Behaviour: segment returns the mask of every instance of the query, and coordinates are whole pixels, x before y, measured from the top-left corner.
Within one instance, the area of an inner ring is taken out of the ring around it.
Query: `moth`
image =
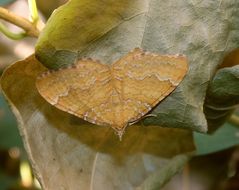
[[[188,70],[188,66],[186,57],[181,55],[162,55],[146,52],[137,48],[121,58],[117,61],[110,65],[105,64],[89,59],[83,59],[79,60],[73,65],[69,67],[43,73],[36,81],[36,86],[40,94],[45,100],[59,109],[74,115],[94,124],[112,127],[121,137],[126,127],[136,122],[145,115],[176,88],[183,79]]]

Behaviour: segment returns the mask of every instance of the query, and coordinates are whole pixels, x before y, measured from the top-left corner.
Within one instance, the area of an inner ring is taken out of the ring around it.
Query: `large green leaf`
[[[215,0],[203,1],[197,0],[193,1],[175,0],[166,1],[158,0],[112,0],[102,1],[94,0],[90,1],[86,0],[71,0],[67,4],[56,10],[49,20],[36,45],[36,55],[41,62],[49,68],[54,69],[73,63],[77,59],[85,56],[100,60],[105,63],[109,64],[116,60],[134,48],[139,47],[152,52],[157,52],[169,54],[185,54],[189,60],[190,68],[185,79],[174,92],[155,108],[153,112],[157,117],[146,118],[144,124],[148,125],[150,124],[167,127],[173,127],[188,128],[203,132],[207,131],[207,124],[203,110],[204,101],[209,81],[212,77],[218,64],[222,61],[224,54],[239,46],[239,25],[238,20],[239,14],[238,10],[239,6],[239,1],[234,0],[226,1]]]
[[[46,69],[32,56],[27,59],[16,63],[7,69],[4,73],[1,80],[1,85],[5,95],[9,101],[15,114],[18,118],[19,128],[23,137],[25,146],[35,172],[41,182],[44,189],[52,190],[59,189],[83,189],[81,190],[94,189],[101,190],[105,189],[124,190],[137,188],[144,189],[143,181],[151,175],[155,172],[159,177],[160,183],[155,185],[159,187],[172,177],[181,168],[187,159],[186,155],[177,156],[194,150],[193,140],[191,131],[180,129],[164,128],[152,126],[135,125],[127,128],[121,142],[118,137],[111,128],[98,126],[89,123],[57,109],[46,102],[39,94],[35,86],[36,77]]]

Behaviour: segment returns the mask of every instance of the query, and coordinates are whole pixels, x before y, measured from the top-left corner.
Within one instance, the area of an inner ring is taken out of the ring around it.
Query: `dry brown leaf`
[[[1,82],[2,88],[12,107],[20,125],[20,131],[23,137],[28,154],[35,172],[42,184],[43,188],[48,190],[61,189],[81,189],[85,190],[90,189],[121,189],[123,190],[135,188],[141,184],[151,173],[159,169],[166,167],[168,162],[167,158],[194,150],[192,135],[190,131],[179,129],[170,129],[151,126],[146,127],[138,125],[129,127],[121,142],[110,128],[93,125],[69,114],[59,110],[48,103],[40,96],[35,86],[36,77],[46,69],[32,56],[25,60],[17,62],[4,72]],[[169,174],[163,173],[163,175],[169,176],[174,173]]]

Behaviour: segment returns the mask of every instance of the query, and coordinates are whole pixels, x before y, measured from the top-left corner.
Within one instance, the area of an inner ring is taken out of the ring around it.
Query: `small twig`
[[[16,15],[8,10],[4,8],[0,7],[0,18],[17,26],[25,30],[26,34],[27,35],[33,37],[38,37],[40,32],[35,25],[28,20],[23,17]]]
[[[229,122],[234,124],[239,127],[239,116],[235,114],[232,114],[230,118],[228,120]]]

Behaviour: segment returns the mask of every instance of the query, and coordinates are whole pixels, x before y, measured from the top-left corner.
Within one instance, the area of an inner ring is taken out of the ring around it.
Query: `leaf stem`
[[[34,0],[28,0],[28,3],[31,16],[31,20],[34,25],[38,25],[37,24],[39,20],[38,9],[37,11],[36,1]]]
[[[8,30],[8,29],[4,24],[0,23],[0,31],[9,38],[14,40],[18,40],[23,38],[26,37],[26,33],[24,32],[18,33],[14,33]]]
[[[23,17],[20,16],[15,14],[4,8],[0,7],[0,19],[2,19],[15,25],[25,30],[25,34],[32,37],[38,37],[40,32],[35,25],[28,20]],[[6,35],[5,32],[4,34]]]
[[[147,178],[146,179],[140,186],[135,189],[139,190],[143,189],[152,190],[156,190],[161,189],[164,184],[173,176],[184,167],[186,163],[190,160],[191,156],[192,155],[177,155],[169,161],[169,163],[164,167],[154,173]]]

